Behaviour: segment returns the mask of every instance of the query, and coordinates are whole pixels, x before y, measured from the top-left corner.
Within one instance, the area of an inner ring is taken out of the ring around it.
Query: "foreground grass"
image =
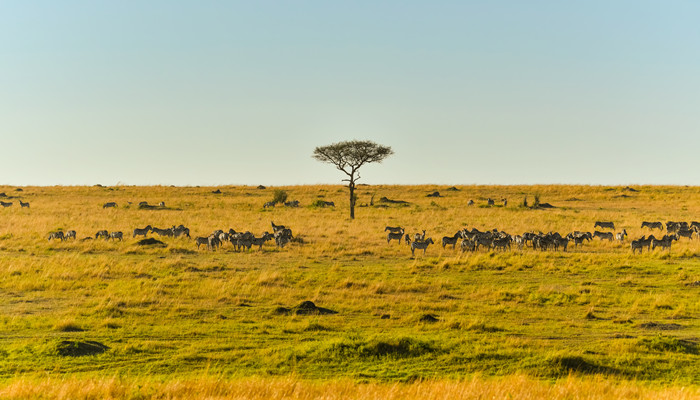
[[[503,380],[473,378],[463,381],[430,381],[405,384],[382,384],[378,383],[358,384],[352,381],[311,382],[290,378],[225,381],[208,378],[193,380],[177,380],[164,382],[142,381],[126,381],[116,378],[97,380],[61,380],[49,379],[32,381],[18,380],[0,386],[0,396],[4,399],[40,399],[47,398],[59,400],[79,399],[172,399],[253,399],[270,400],[295,399],[299,400],[312,399],[342,400],[365,399],[405,400],[418,399],[424,400],[441,399],[550,399],[559,400],[646,399],[650,400],[663,399],[683,400],[700,398],[700,390],[693,388],[667,388],[651,387],[635,383],[617,383],[597,377],[586,379],[569,377],[550,384],[520,375]]]
[[[435,245],[413,259],[406,245],[386,244],[384,226],[403,225],[412,233],[425,229],[437,241],[461,228],[500,229],[511,232],[592,230],[595,220],[611,220],[635,237],[650,233],[640,228],[641,220],[697,220],[700,215],[700,188],[662,187],[613,188],[578,186],[508,187],[459,187],[457,192],[429,186],[363,186],[356,221],[348,221],[344,188],[332,186],[284,187],[301,208],[262,209],[273,190],[244,187],[201,188],[113,187],[0,188],[2,192],[31,202],[31,209],[0,208],[0,381],[8,394],[39,385],[57,396],[93,386],[98,398],[113,389],[115,398],[159,393],[178,398],[173,388],[182,388],[183,398],[200,384],[215,397],[239,397],[236,387],[278,385],[283,395],[288,384],[311,393],[362,384],[357,390],[377,390],[377,397],[410,398],[411,390],[442,387],[457,391],[476,384],[488,391],[517,384],[556,397],[556,388],[596,383],[615,394],[634,396],[698,395],[675,388],[700,384],[700,302],[700,242],[683,239],[670,250],[632,255],[627,245],[595,241],[568,253],[525,251],[464,253]],[[230,228],[260,233],[270,229],[270,220],[292,227],[299,240],[280,250],[269,244],[262,251],[198,250],[186,239],[163,239],[168,247],[139,247],[129,233],[136,227],[187,225],[195,236]],[[126,241],[47,242],[46,233],[59,229],[76,229],[80,239],[101,229],[125,231]],[[307,300],[338,313],[326,315],[298,315],[279,312]],[[517,206],[519,198],[536,194],[559,208],[537,211]],[[135,205],[142,200],[169,205],[165,210],[140,210]],[[508,207],[483,207],[486,197],[510,199]],[[309,207],[317,198],[336,202],[337,209]],[[406,206],[379,203],[383,196],[409,202]],[[117,201],[119,209],[101,209],[106,201]],[[445,198],[425,198],[438,188]],[[99,347],[80,348],[78,343],[98,343]],[[490,378],[473,381],[475,374]],[[470,198],[478,205],[466,207]]]

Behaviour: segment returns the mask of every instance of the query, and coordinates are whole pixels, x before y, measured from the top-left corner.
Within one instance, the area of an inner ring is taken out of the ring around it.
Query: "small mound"
[[[77,341],[62,341],[56,346],[57,355],[67,357],[65,356],[76,357],[102,354],[110,348],[109,347],[101,343],[94,341],[87,341],[83,342]]]
[[[438,191],[435,191],[435,192],[429,194],[425,197],[442,197]]]
[[[142,246],[153,245],[163,247],[167,247],[167,244],[154,238],[145,238],[147,239],[143,239],[138,242],[137,241],[137,245]]]
[[[309,301],[305,301],[297,306],[290,308],[281,307],[277,307],[273,312],[274,314],[279,315],[324,315],[335,314],[339,313],[336,311],[316,306],[313,302]]]
[[[453,186],[454,187],[447,188],[446,191],[459,191],[459,189]]]
[[[639,192],[639,190],[632,188],[628,186],[623,189],[625,191],[635,192]]]
[[[259,185],[258,187],[257,185],[257,189],[263,190],[267,188],[263,185]]]
[[[532,208],[544,209],[548,209],[557,208],[549,203],[542,203],[537,206]]]
[[[419,320],[420,322],[429,323],[434,323],[439,321],[439,319],[435,316],[431,314],[424,314]]]
[[[408,204],[408,202],[407,201],[399,200],[393,200],[386,197],[382,197],[379,201],[384,203],[397,204]]]
[[[220,194],[222,193],[220,189],[218,189],[214,191],[211,192],[214,194]]]

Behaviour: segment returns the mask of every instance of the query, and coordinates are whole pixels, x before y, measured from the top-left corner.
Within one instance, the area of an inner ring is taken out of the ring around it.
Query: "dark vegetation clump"
[[[333,344],[323,352],[334,359],[341,358],[403,358],[416,357],[442,351],[431,343],[414,339],[409,337],[403,337],[396,339],[389,339],[365,341],[363,340],[345,340]]]
[[[276,189],[274,192],[272,202],[281,204],[285,203],[288,197],[288,195],[286,191],[280,189]]]
[[[562,375],[569,374],[573,372],[584,374],[599,374],[603,373],[608,374],[614,374],[618,372],[615,369],[603,366],[597,365],[588,361],[583,357],[566,355],[568,356],[560,356],[550,359],[551,365]]]
[[[214,194],[220,194],[222,193],[220,189],[218,189],[214,191],[211,192]]]
[[[150,245],[152,246],[167,247],[167,244],[154,238],[147,238],[141,240],[137,242],[137,245],[142,246],[146,246]]]
[[[431,314],[426,314],[422,316],[419,319],[420,322],[429,323],[434,323],[439,321],[439,319],[435,316]]]
[[[638,345],[643,348],[650,351],[680,353],[697,355],[699,352],[698,344],[694,342],[673,337],[659,335],[652,338],[643,338],[639,340]]]
[[[407,201],[399,200],[393,200],[386,197],[381,197],[379,201],[379,202],[383,203],[396,204],[408,204],[408,202]]]
[[[678,330],[683,329],[683,326],[678,324],[672,323],[667,324],[665,323],[649,322],[638,325],[640,328],[654,330]]]
[[[335,314],[339,313],[336,311],[316,306],[313,302],[309,301],[305,301],[300,304],[296,306],[291,308],[281,307],[277,307],[273,312],[274,314],[279,315],[324,315]]]
[[[258,187],[257,185],[257,189],[263,190],[267,188],[263,185],[259,185]]]
[[[446,191],[459,191],[459,189],[453,186],[454,187],[447,188]]]
[[[94,341],[61,341],[56,347],[56,353],[60,356],[67,357],[65,356],[74,357],[85,356],[101,354],[110,349],[109,347],[101,343]]]
[[[428,193],[427,197],[442,197],[440,193],[437,191],[434,192],[429,194]]]

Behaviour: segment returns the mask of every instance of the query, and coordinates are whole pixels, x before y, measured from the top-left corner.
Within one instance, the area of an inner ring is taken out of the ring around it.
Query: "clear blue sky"
[[[314,147],[344,140],[367,139],[392,147],[396,154],[381,164],[363,167],[361,183],[520,184],[551,183],[620,184],[700,184],[697,156],[700,144],[700,2],[690,1],[240,1],[66,1],[7,1],[0,3],[0,184],[28,185],[139,184],[212,185],[235,184],[266,185],[340,183],[342,173],[310,158]]]

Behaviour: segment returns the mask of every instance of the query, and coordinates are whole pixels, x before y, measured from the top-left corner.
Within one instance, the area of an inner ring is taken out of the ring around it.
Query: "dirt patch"
[[[324,315],[335,314],[339,313],[336,311],[316,306],[313,302],[309,301],[305,301],[300,304],[296,306],[291,308],[281,307],[277,307],[273,312],[274,314],[279,315]]]
[[[143,239],[138,242],[137,241],[137,245],[142,246],[152,246],[167,247],[167,244],[154,238],[145,238],[147,239]]]
[[[74,357],[94,355],[101,354],[110,349],[109,347],[101,343],[94,341],[87,341],[83,342],[79,341],[62,341],[56,346],[56,351],[59,356],[67,356]]]
[[[665,323],[649,322],[638,325],[640,328],[654,330],[679,330],[684,328],[683,326],[678,324],[672,323],[667,324]]]

